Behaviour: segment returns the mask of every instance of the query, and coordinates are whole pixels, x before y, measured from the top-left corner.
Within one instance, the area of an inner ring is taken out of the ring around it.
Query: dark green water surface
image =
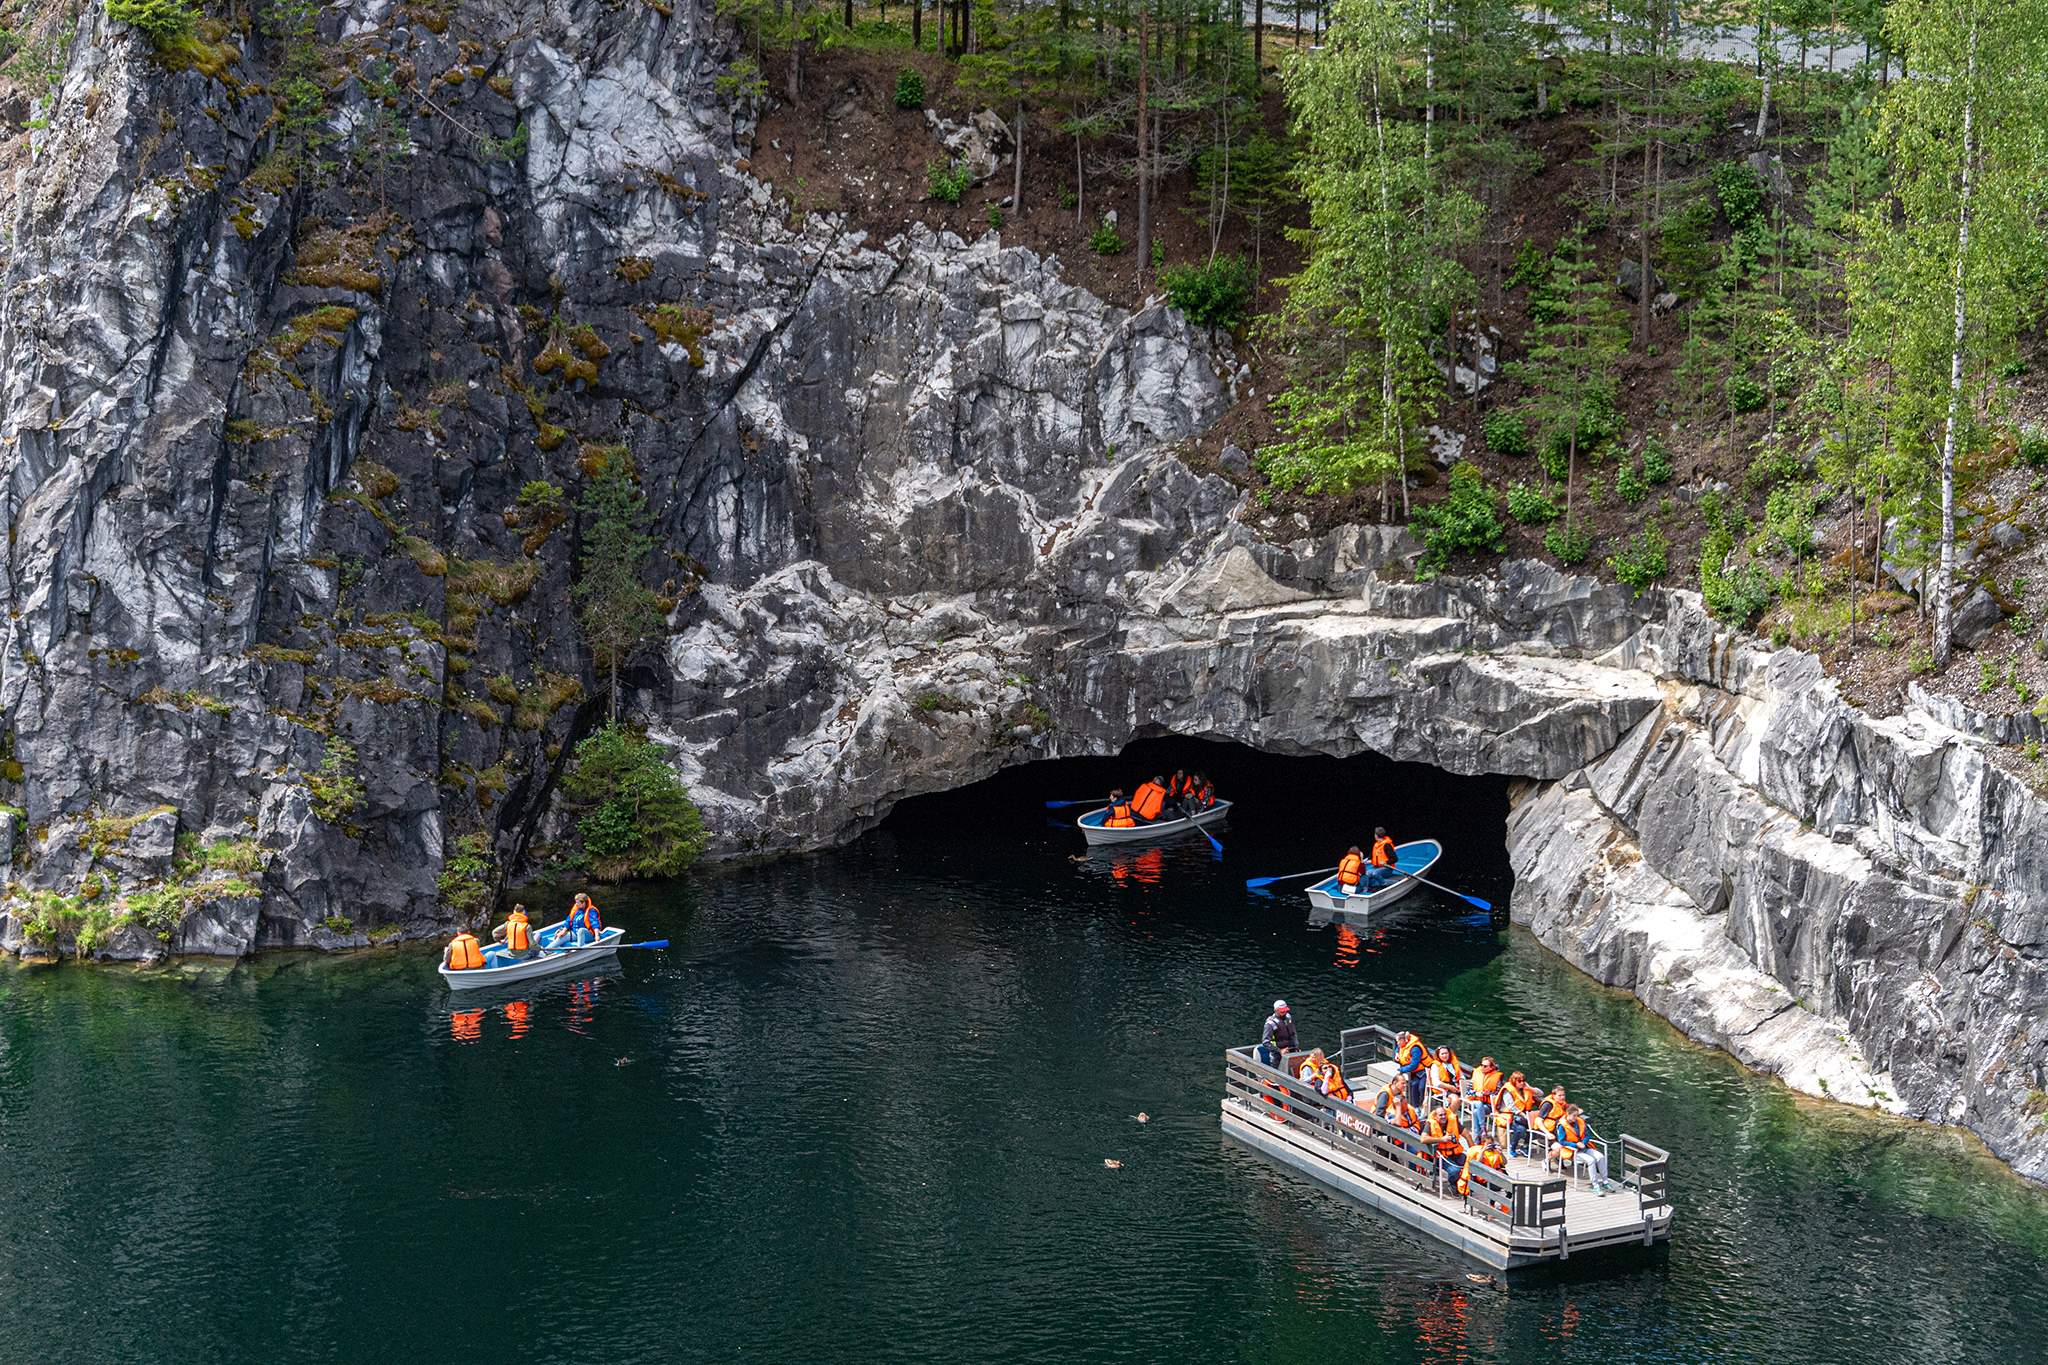
[[[1245,802],[1219,865],[1203,843],[1073,861],[1080,839],[1035,808],[1043,797],[1084,796],[1134,765],[1065,763],[908,806],[848,851],[601,898],[613,919],[675,948],[509,995],[451,998],[424,948],[146,971],[11,968],[0,974],[0,1361],[1068,1361],[1856,1360],[1997,1362],[2048,1359],[2048,1203],[1958,1136],[1804,1100],[1704,1050],[1513,932],[1418,895],[1364,937],[1307,928],[1299,892],[1252,898],[1243,877],[1322,866],[1372,818],[1448,842],[1444,878],[1505,902],[1501,788],[1368,761],[1279,760],[1192,743],[1148,752],[1199,757]],[[1671,1148],[1679,1213],[1669,1252],[1584,1261],[1511,1284],[1231,1144],[1217,1129],[1223,1047],[1252,1040],[1275,994],[1287,996],[1312,1043],[1363,1021],[1405,1025],[1565,1084],[1605,1132],[1625,1128]]]

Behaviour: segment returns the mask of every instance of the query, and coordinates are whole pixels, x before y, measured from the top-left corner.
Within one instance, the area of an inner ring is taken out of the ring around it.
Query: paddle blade
[[[666,949],[669,945],[669,940],[664,939],[617,945],[621,948],[652,949]]]
[[[1477,909],[1491,913],[1493,908],[1489,902],[1467,895],[1459,897]]]
[[[1046,809],[1062,809],[1077,806],[1106,804],[1106,798],[1087,798],[1089,799],[1075,800],[1048,801],[1044,803]]]
[[[1245,883],[1247,889],[1259,889],[1270,885],[1285,878],[1275,876],[1248,879]]]

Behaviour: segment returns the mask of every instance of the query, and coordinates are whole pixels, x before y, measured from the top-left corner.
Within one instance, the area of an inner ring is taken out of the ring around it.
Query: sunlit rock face
[[[1284,753],[1370,753],[1525,780],[1509,833],[1517,916],[1557,951],[1706,1039],[1808,1091],[1971,1126],[2030,1176],[2048,1176],[2042,954],[2048,885],[2040,801],[1987,757],[1977,717],[1932,701],[1882,722],[1847,707],[1809,659],[1731,638],[1682,593],[1644,597],[1528,562],[1419,583],[1413,542],[1400,530],[1273,531],[1238,485],[1179,456],[1233,401],[1234,357],[1165,307],[1121,310],[1063,282],[1056,260],[919,230],[879,243],[782,201],[744,170],[712,7],[462,0],[435,26],[380,0],[322,10],[325,41],[408,66],[436,102],[394,147],[358,64],[332,97],[324,177],[280,161],[265,54],[230,32],[226,81],[164,69],[90,5],[33,155],[0,190],[0,471],[10,532],[0,633],[0,839],[13,863],[0,946],[131,958],[437,933],[454,921],[448,880],[529,869],[563,831],[556,794],[569,752],[609,701],[574,627],[575,498],[598,447],[627,446],[656,531],[668,629],[621,677],[621,709],[664,744],[704,806],[716,856],[824,847],[858,835],[906,796],[955,787],[1027,758],[1113,752],[1138,734],[1213,735]]]

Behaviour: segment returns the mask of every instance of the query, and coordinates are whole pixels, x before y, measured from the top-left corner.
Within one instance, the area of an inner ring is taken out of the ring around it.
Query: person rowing
[[[598,909],[587,893],[577,893],[563,928],[562,936],[569,945],[580,946],[597,942],[601,937],[604,931]]]
[[[523,904],[515,904],[505,923],[493,928],[492,935],[495,944],[501,945],[507,955],[515,960],[522,960],[532,955],[535,949],[528,914]]]

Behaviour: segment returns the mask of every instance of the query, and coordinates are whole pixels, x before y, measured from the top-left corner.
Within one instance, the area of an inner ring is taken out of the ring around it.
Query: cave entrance
[[[969,787],[910,799],[898,805],[871,839],[926,868],[977,866],[993,877],[1070,879],[1097,870],[1113,885],[1174,895],[1189,913],[1241,914],[1251,904],[1279,908],[1245,890],[1244,880],[1332,866],[1353,841],[1368,847],[1374,825],[1384,825],[1397,842],[1426,837],[1441,840],[1445,852],[1431,879],[1491,902],[1504,919],[1513,879],[1505,844],[1509,778],[1495,776],[1461,777],[1424,764],[1397,762],[1370,754],[1342,758],[1271,753],[1233,742],[1165,735],[1134,740],[1115,756],[1042,760],[1012,767]],[[1073,821],[1089,807],[1046,810],[1045,802],[1099,798],[1116,785],[1128,790],[1155,773],[1169,777],[1177,767],[1205,773],[1234,804],[1227,823],[1213,830],[1226,850],[1220,861],[1199,833],[1188,832],[1158,844],[1088,850]],[[1304,880],[1274,886],[1270,895],[1283,906],[1307,911]],[[1470,908],[1433,894],[1407,899],[1466,915]]]

